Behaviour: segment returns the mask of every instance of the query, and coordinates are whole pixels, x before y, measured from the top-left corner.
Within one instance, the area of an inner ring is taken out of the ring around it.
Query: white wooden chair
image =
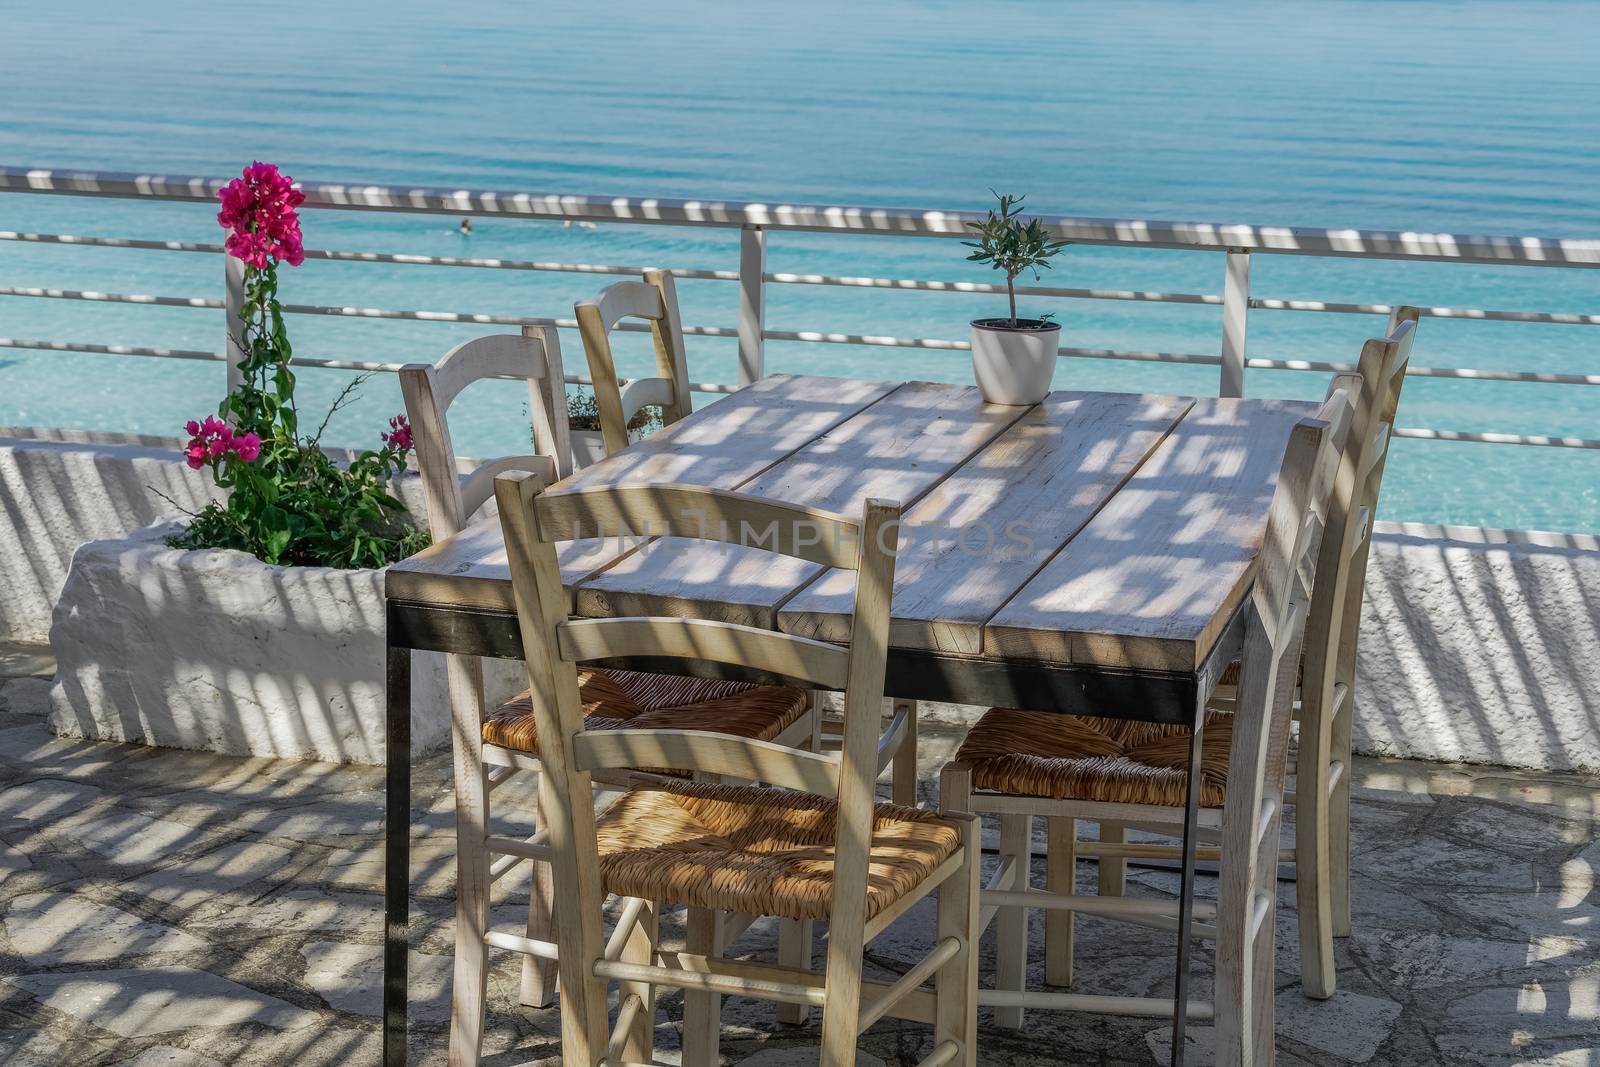
[[[859,1032],[887,1014],[933,1023],[934,1047],[922,1064],[974,1063],[977,820],[874,802],[893,566],[892,529],[899,506],[870,500],[858,519],[719,491],[681,486],[629,486],[545,493],[537,475],[507,475],[496,484],[541,743],[543,801],[559,899],[562,1053],[566,1065],[651,1063],[655,994],[660,986],[686,990],[684,1064],[716,1063],[716,999],[725,994],[822,1007],[822,1063],[852,1064]],[[732,624],[680,618],[569,619],[554,544],[575,529],[648,528],[700,538],[710,529],[736,540],[743,523],[775,534],[778,551],[859,574],[849,647]],[[843,752],[823,754],[706,730],[588,730],[581,711],[577,663],[640,656],[711,662],[845,692]],[[656,934],[660,907],[682,903],[701,917],[715,910],[830,922],[825,973],[726,960],[691,929],[686,952],[660,952]],[[478,1057],[485,944],[547,955],[552,947],[527,938],[488,931],[485,901],[465,908],[451,1038],[451,1065],[472,1064]],[[863,982],[863,947],[920,897],[937,893],[937,941],[932,953],[891,986]],[[714,785],[662,778],[637,785],[597,819],[589,800],[593,774],[640,766],[666,766],[771,783],[775,788]],[[527,847],[488,836],[486,809],[458,804],[467,849],[481,881],[494,853]],[[482,760],[500,767],[528,767],[526,753],[485,742]],[[608,894],[625,898],[615,929],[602,937],[602,905]],[[620,983],[618,1024],[607,1026],[607,987]],[[480,959],[461,982],[460,960],[475,949]]]
[[[1369,340],[1363,347],[1355,375],[1336,375],[1329,389],[1349,388],[1355,397],[1349,441],[1330,503],[1329,525],[1319,561],[1320,581],[1311,604],[1293,711],[1300,724],[1294,789],[1284,801],[1296,807],[1294,844],[1280,850],[1280,862],[1295,864],[1302,987],[1305,995],[1322,1000],[1336,992],[1334,939],[1350,932],[1350,806],[1349,777],[1357,644],[1370,538],[1388,448],[1419,319],[1417,308],[1401,306],[1393,312],[1386,337]],[[1101,822],[1098,841],[1077,844],[1076,855],[1098,857],[1101,895],[1121,894],[1129,855],[1160,859],[1178,858],[1178,847],[1152,843],[1129,849],[1123,823]],[[1047,966],[1054,978],[1070,976],[1071,913],[1053,911],[1047,915]],[[1236,699],[1239,664],[1226,671],[1210,705],[1220,713],[1232,712]],[[1069,866],[1051,864],[1049,868],[1063,883],[1071,878]],[[1064,823],[1049,828],[1051,842],[1068,832]],[[1215,848],[1200,854],[1213,859]]]
[[[423,483],[431,536],[438,540],[460,531],[493,492],[493,478],[504,471],[532,471],[551,482],[572,472],[563,369],[558,333],[551,327],[525,327],[522,334],[487,335],[456,346],[435,364],[408,364],[399,375],[413,434],[416,460]],[[747,736],[790,743],[815,742],[820,717],[812,694],[799,688],[589,669],[580,678],[585,707],[598,726],[617,726],[635,722],[689,726],[709,718]],[[446,418],[452,402],[472,383],[491,378],[526,378],[530,394],[531,427],[537,453],[487,460],[462,477]],[[488,711],[483,660],[450,655],[446,665],[452,713],[459,722],[480,722],[500,743],[532,754],[539,747],[527,691]],[[529,893],[528,934],[547,939],[553,930],[549,864],[535,860]],[[556,991],[555,960],[529,956],[524,963],[520,999],[529,1006],[548,1006]],[[803,959],[810,948],[806,930],[784,928],[786,960]],[[512,772],[503,769],[486,782],[489,789],[502,783]],[[496,878],[510,871],[514,863],[497,868]],[[718,936],[731,935],[724,921]]]
[[[1344,379],[1317,415],[1295,426],[1280,470],[1252,591],[1245,604],[1245,642],[1236,713],[1228,723],[1209,717],[1204,738],[1200,825],[1222,837],[1222,883],[1216,905],[1194,904],[1195,934],[1217,939],[1215,1002],[1188,1001],[1189,1018],[1216,1018],[1218,1063],[1233,1066],[1272,1062],[1273,925],[1279,832],[1294,682],[1331,494],[1353,410],[1352,379]],[[1020,1026],[1025,1007],[1162,1016],[1176,1010],[1172,1000],[1024,990],[1028,908],[1089,914],[1176,929],[1180,902],[1077,895],[1072,885],[1077,819],[1129,822],[1181,833],[1189,739],[1185,728],[1009,709],[990,709],[941,775],[941,800],[947,809],[1001,815],[1000,867],[979,897],[1003,919],[998,932],[996,990],[980,992],[979,1001],[994,1005],[997,1025]],[[1047,889],[1029,888],[1031,819],[1049,819]],[[1070,922],[1047,958],[1047,982],[1071,984]]]
[[[627,445],[626,425],[643,406],[659,405],[668,424],[690,413],[691,405],[686,357],[674,280],[668,271],[653,269],[645,271],[642,282],[623,281],[613,284],[591,299],[574,305],[605,436],[607,455]],[[917,804],[917,702],[898,698],[892,704],[888,730],[893,802],[907,806]],[[639,318],[650,322],[657,360],[657,377],[630,380],[620,388],[610,344],[609,333],[623,318]],[[803,1022],[803,1013],[785,1012],[786,1021]],[[829,737],[827,744],[837,744],[837,737]]]

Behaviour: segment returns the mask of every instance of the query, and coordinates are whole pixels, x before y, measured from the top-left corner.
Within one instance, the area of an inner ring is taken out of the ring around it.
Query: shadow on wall
[[[1366,753],[1556,769],[1600,769],[1600,552],[1591,537],[1529,534],[1497,544],[1482,544],[1483,532],[1404,527],[1375,536],[1368,573],[1358,672],[1355,748]]]

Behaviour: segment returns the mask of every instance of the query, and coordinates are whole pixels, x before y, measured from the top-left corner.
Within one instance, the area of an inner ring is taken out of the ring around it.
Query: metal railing
[[[541,193],[304,183],[305,208],[736,229],[740,238],[738,271],[674,269],[677,278],[736,283],[741,291],[737,326],[685,325],[688,335],[737,339],[738,383],[693,382],[696,391],[725,394],[762,376],[768,340],[943,350],[967,350],[966,341],[803,330],[771,330],[765,326],[768,285],[801,285],[986,294],[1004,293],[1003,285],[918,279],[774,273],[766,270],[768,230],[875,236],[962,237],[975,215],[957,212],[703,200],[592,197]],[[1248,355],[1249,311],[1388,315],[1389,305],[1258,298],[1250,295],[1250,263],[1257,254],[1600,269],[1600,240],[1569,240],[1370,230],[1343,230],[1041,216],[1053,236],[1076,244],[1221,253],[1225,260],[1222,294],[1018,286],[1019,295],[1061,299],[1221,306],[1223,321],[1219,354],[1062,347],[1061,357],[1218,366],[1220,396],[1242,396],[1248,369],[1335,372],[1354,369],[1352,364],[1267,358]],[[219,255],[225,265],[221,297],[118,293],[0,286],[0,296],[223,310],[240,306],[242,273],[221,245],[0,230],[0,241]],[[0,192],[212,203],[225,179],[0,168]],[[645,267],[307,249],[308,259],[474,269],[638,276]],[[455,311],[285,304],[288,314],[515,326],[544,325],[573,329],[576,321]],[[211,351],[0,337],[0,348],[231,362],[227,348]],[[1441,428],[1397,427],[1395,437],[1600,450],[1600,440],[1560,435],[1462,431]],[[1411,366],[1410,377],[1600,386],[1600,375],[1481,368]],[[1600,327],[1600,314],[1428,306],[1423,317]],[[297,357],[296,365],[355,371],[396,371],[398,363]]]

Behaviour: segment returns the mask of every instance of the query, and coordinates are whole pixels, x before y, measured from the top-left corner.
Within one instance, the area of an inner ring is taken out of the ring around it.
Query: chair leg
[[[1296,769],[1295,846],[1297,916],[1302,993],[1313,999],[1326,999],[1333,994],[1336,982],[1333,945],[1332,871],[1330,841],[1328,782],[1331,738],[1309,721],[1303,721]]]
[[[1028,944],[1028,910],[1020,907],[1001,907],[996,917],[996,941],[995,948],[996,970],[995,984],[997,989],[1021,991],[1025,988]],[[1014,889],[1026,889],[1030,883],[1032,817],[1008,814],[1000,818],[999,858],[1002,864],[1011,860],[1017,872],[1012,884]],[[1020,1029],[1023,1023],[1023,1008],[1007,1006],[993,1008],[993,1019],[996,1026]]]
[[[1355,714],[1355,699],[1353,691],[1342,712],[1334,721],[1332,752],[1333,758],[1342,762],[1343,772],[1329,796],[1328,813],[1330,872],[1329,878],[1333,937],[1343,938],[1351,935],[1351,890],[1350,833],[1351,789],[1353,749],[1352,727]]]
[[[894,699],[893,704],[893,715],[898,716],[904,714],[906,718],[905,730],[901,742],[892,759],[892,799],[895,804],[909,807],[916,806],[918,799],[918,775],[917,704],[916,700]]]
[[[526,931],[528,938],[545,941],[555,941],[553,872],[549,863],[536,860],[531,862],[532,876],[530,883]],[[557,960],[528,955],[524,956],[520,989],[520,1003],[527,1007],[548,1008],[554,1001],[557,985]],[[535,802],[537,826],[542,828],[547,825],[544,811],[536,798]]]
[[[975,816],[963,821],[963,845],[965,860],[962,869],[951,876],[937,890],[937,936],[940,941],[952,936],[962,938],[962,948],[935,973],[935,1048],[950,1039],[960,1044],[960,1054],[953,1062],[969,1067],[975,1067],[977,1036],[977,944],[981,911],[980,888],[981,849],[979,819]]]
[[[778,957],[780,966],[810,969],[814,929],[811,920],[799,921],[780,920]],[[823,702],[821,693],[813,691],[811,695],[811,707],[809,713],[811,724],[810,751],[820,752],[824,751],[822,739]],[[776,1007],[777,1022],[787,1025],[806,1025],[810,1018],[810,1008],[805,1005],[778,1003]]]
[[[1098,894],[1102,896],[1123,896],[1125,892],[1127,862],[1125,856],[1111,857],[1099,856],[1098,861]],[[1099,839],[1102,843],[1117,844],[1126,844],[1127,828],[1121,822],[1102,821],[1099,826]]]
[[[485,770],[481,760],[481,742],[476,734],[478,716],[476,695],[481,689],[481,664],[452,655],[447,662],[452,704],[453,753],[456,835],[456,871],[455,951],[448,1064],[452,1067],[475,1067],[479,1063],[485,1006],[487,946],[484,939],[489,927],[490,886],[487,841],[490,812]]]
[[[1052,817],[1047,819],[1046,890],[1067,896],[1075,893],[1077,821],[1070,817]],[[1075,912],[1052,908],[1045,911],[1045,981],[1051,986],[1068,987],[1072,985]]]
[[[813,924],[811,920],[798,920],[780,919],[778,959],[781,966],[809,970],[811,966],[811,953],[813,938]],[[810,1010],[806,1004],[777,1003],[777,1022],[787,1025],[804,1025],[809,1022]]]
[[[1217,1067],[1268,1067],[1275,1062],[1275,960],[1273,931],[1275,906],[1269,889],[1263,889],[1269,898],[1259,937],[1252,934],[1254,894],[1241,892],[1219,903],[1215,990],[1215,1051]]]
[[[619,989],[619,1007],[631,996],[639,996],[641,1008],[623,1039],[619,1059],[633,1063],[650,1063],[653,1058],[653,1042],[655,999],[653,984],[646,982],[621,982]],[[636,926],[625,945],[620,958],[624,963],[654,964],[659,932],[659,902],[649,901],[641,912]]]
[[[684,994],[682,1045],[682,1061],[685,1067],[710,1067],[718,1062],[720,1034],[720,996],[714,993],[686,990]],[[688,908],[686,916],[686,951],[692,954],[702,954],[710,958],[720,954],[717,913],[708,909]]]

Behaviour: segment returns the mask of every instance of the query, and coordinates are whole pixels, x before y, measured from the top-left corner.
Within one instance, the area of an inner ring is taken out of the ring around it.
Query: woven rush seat
[[[598,819],[597,830],[600,869],[606,892],[701,908],[793,919],[827,919],[833,891],[834,847],[837,806],[834,801],[798,791],[683,782],[636,788],[627,792]],[[905,896],[961,847],[959,826],[927,810],[881,804],[875,806],[866,909],[869,920]]]
[[[1190,731],[1182,727],[1107,718],[1000,708],[988,710],[967,735],[955,759],[971,766],[973,787],[986,791],[1042,798],[1183,807],[1185,803]],[[1230,712],[1208,711],[1202,738],[1201,807],[1220,808],[1225,802],[1233,717]]]
[[[1240,662],[1235,661],[1225,668],[1219,680],[1218,684],[1222,686],[1237,686],[1240,680],[1241,666]],[[1304,660],[1297,665],[1296,682],[1297,687],[1303,684],[1304,670]]]
[[[579,693],[588,729],[675,729],[708,730],[771,741],[807,712],[811,695],[800,688],[640,672],[584,669],[579,671]],[[538,754],[537,725],[528,691],[497,707],[482,725],[482,739],[489,744]]]

